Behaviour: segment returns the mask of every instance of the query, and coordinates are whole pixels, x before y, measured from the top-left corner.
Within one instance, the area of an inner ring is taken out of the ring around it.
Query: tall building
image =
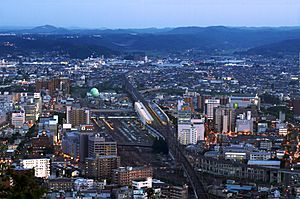
[[[213,120],[214,114],[214,109],[220,106],[220,99],[206,99],[205,101],[205,105],[204,112],[208,120]]]
[[[228,103],[229,105],[229,97],[227,96],[221,96],[219,97],[220,101],[220,104],[226,106]]]
[[[101,134],[98,133],[90,136],[89,135],[88,142],[88,155],[89,157],[108,156],[116,156],[117,154],[117,143],[114,141],[109,141],[102,137]]]
[[[214,109],[214,122],[215,130],[218,132],[226,133],[227,132],[234,132],[235,128],[235,113],[233,108],[226,107],[222,106],[221,106]]]
[[[69,106],[67,106],[66,114],[67,124],[71,124],[74,127],[79,127],[80,125],[89,124],[90,124],[90,111],[89,109],[81,108],[76,108]]]
[[[298,97],[297,99],[293,99],[292,104],[294,114],[297,119],[299,119],[300,117],[300,100]]]
[[[132,185],[132,181],[135,180],[146,179],[150,177],[152,178],[153,176],[153,171],[151,167],[121,167],[114,170],[113,179],[114,183],[118,184],[120,186],[128,186]]]
[[[45,131],[49,132],[49,137],[53,138],[52,139],[52,142],[55,144],[59,142],[60,139],[61,141],[60,134],[58,132],[58,115],[54,115],[53,117],[39,117],[39,124],[38,122],[39,131]]]
[[[190,119],[188,123],[184,124],[178,124],[178,139],[181,144],[186,145],[191,144],[195,144],[199,141],[204,140],[204,131],[205,133],[204,121],[201,119]]]
[[[25,159],[21,160],[21,166],[26,169],[34,169],[35,177],[46,178],[48,178],[50,175],[50,159],[46,158],[42,158],[38,159]]]
[[[48,151],[53,148],[53,143],[51,138],[49,137],[48,136],[44,130],[41,134],[42,135],[38,135],[38,136],[31,139],[32,147],[32,155],[35,156],[40,156],[46,154],[47,152]]]
[[[178,135],[178,139],[181,144],[186,145],[191,144],[195,144],[200,140],[204,140],[204,132],[205,130],[204,125],[204,121],[201,119],[192,119],[191,116],[192,118],[191,110],[188,104],[183,101],[178,101]]]
[[[68,155],[74,158],[75,159],[79,158],[79,153],[80,137],[79,132],[66,132],[64,136],[63,135],[62,144],[62,149],[63,153]]]
[[[280,111],[279,114],[279,120],[280,122],[284,122],[286,120],[286,116],[284,112]]]
[[[25,113],[23,112],[13,112],[11,118],[11,124],[16,128],[23,128],[23,126],[25,122]]]
[[[190,109],[193,113],[195,110],[194,106],[194,102],[193,98],[194,100],[193,96],[184,96],[184,102],[189,104]]]
[[[85,176],[89,178],[98,179],[96,180],[112,179],[113,174],[113,170],[119,168],[120,166],[120,157],[115,155],[111,155],[107,156],[105,155],[103,156],[94,157],[86,158],[85,161]]]
[[[33,98],[26,98],[25,104],[23,106],[25,113],[25,120],[29,125],[33,125],[33,124],[39,117],[41,113],[42,107],[42,103],[40,98],[35,98],[31,97]]]
[[[84,162],[86,160],[84,159],[88,157],[88,148],[89,136],[95,135],[94,134],[94,126],[92,125],[81,125],[80,127],[79,140],[80,138],[79,145],[79,152],[80,162]]]
[[[236,121],[236,132],[253,132],[253,120],[251,115],[251,111],[247,111],[247,113],[244,113],[239,115],[237,120]]]

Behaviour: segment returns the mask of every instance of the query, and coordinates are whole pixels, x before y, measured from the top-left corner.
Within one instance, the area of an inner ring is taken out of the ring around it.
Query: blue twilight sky
[[[15,26],[29,27],[48,24],[63,27],[102,28],[100,27],[115,28],[134,28],[157,27],[196,26],[211,26],[215,25],[238,26],[300,26],[300,0],[0,0],[0,27]]]

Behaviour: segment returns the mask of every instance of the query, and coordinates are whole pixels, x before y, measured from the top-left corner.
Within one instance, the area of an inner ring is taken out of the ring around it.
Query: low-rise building
[[[113,179],[114,182],[121,186],[131,185],[133,180],[146,179],[150,177],[152,178],[153,176],[153,171],[151,167],[121,167],[119,168],[114,170]]]
[[[41,158],[39,159],[25,159],[21,160],[21,166],[26,169],[34,169],[34,171],[35,177],[46,178],[48,178],[50,175],[50,159],[46,158]]]

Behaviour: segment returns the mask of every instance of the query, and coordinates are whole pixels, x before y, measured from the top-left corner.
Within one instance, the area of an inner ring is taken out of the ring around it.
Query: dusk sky
[[[30,27],[48,24],[63,27],[100,28],[104,27],[111,28],[134,28],[157,27],[199,26],[211,26],[215,25],[236,26],[300,26],[300,0],[199,0],[1,0],[0,13],[0,27],[15,26]]]

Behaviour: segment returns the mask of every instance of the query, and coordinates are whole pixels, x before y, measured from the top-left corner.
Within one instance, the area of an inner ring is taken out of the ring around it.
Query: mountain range
[[[253,55],[260,55],[275,56],[279,54],[298,54],[300,47],[300,27],[262,27],[258,28],[254,27],[228,27],[222,26],[200,27],[188,27],[168,28],[156,29],[158,28],[136,29],[67,29],[48,25],[25,29],[10,29],[0,28],[0,56],[6,53],[22,53],[30,51],[44,52],[45,51],[59,51],[64,52],[73,57],[81,58],[93,54],[97,55],[99,54],[110,55],[114,54],[135,52],[158,53],[181,52],[191,49],[199,50],[208,53],[212,53],[218,51],[229,53],[237,53]],[[13,43],[13,46],[3,45],[8,43]]]

